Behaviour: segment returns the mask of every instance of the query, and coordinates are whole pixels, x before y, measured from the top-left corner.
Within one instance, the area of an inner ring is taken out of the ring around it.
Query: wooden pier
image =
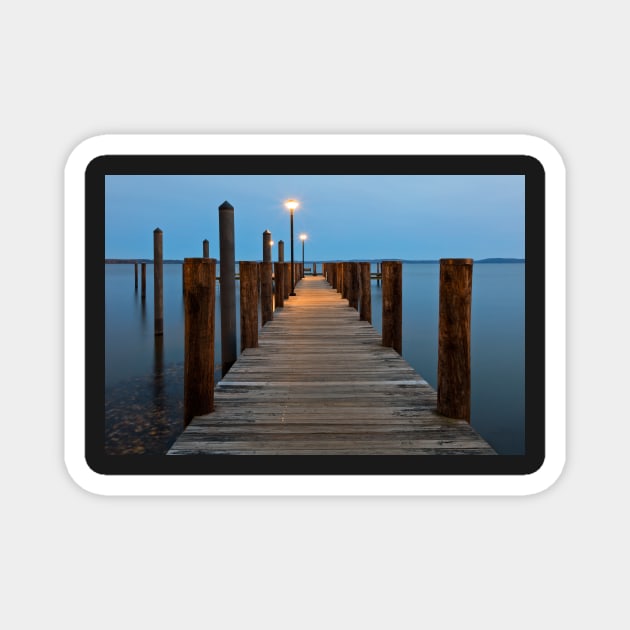
[[[492,455],[494,451],[465,420],[453,420],[437,413],[437,392],[392,348],[382,346],[381,336],[368,322],[360,320],[358,314],[322,276],[306,276],[296,286],[296,295],[285,301],[259,332],[258,347],[245,349],[214,389],[214,412],[194,417],[169,451],[169,455],[213,454],[264,455]]]

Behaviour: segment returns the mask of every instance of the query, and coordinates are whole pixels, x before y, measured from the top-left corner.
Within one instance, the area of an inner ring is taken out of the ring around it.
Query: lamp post
[[[293,219],[294,211],[299,205],[297,201],[293,199],[290,199],[285,202],[285,206],[289,209],[290,213],[290,221],[291,255],[291,291],[289,294],[291,297],[296,295],[294,290],[295,286],[294,261],[294,242]]]
[[[304,253],[305,247],[305,240],[307,239],[307,235],[303,233],[299,237],[302,242],[302,276],[304,275],[305,261]]]

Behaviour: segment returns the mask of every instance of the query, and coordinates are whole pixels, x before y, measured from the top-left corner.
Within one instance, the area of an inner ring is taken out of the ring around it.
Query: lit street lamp
[[[304,276],[304,272],[305,266],[304,268],[305,262],[304,256],[305,240],[307,239],[307,235],[303,233],[299,237],[302,242],[302,277]]]
[[[296,295],[294,290],[295,286],[294,265],[294,241],[293,220],[294,210],[298,207],[299,203],[294,199],[290,199],[285,202],[285,206],[289,209],[290,213],[290,221],[291,265],[291,291],[289,294],[291,297]]]

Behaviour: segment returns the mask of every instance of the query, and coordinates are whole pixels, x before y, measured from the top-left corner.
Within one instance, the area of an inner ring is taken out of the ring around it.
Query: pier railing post
[[[258,263],[250,261],[239,261],[240,285],[240,313],[241,335],[241,352],[247,348],[257,348],[258,342]]]
[[[381,265],[382,279],[382,346],[391,347],[402,355],[402,263],[399,261],[383,261]]]
[[[163,231],[159,228],[155,228],[154,233],[154,329],[155,335],[163,335]]]
[[[360,309],[359,307],[360,320],[366,321],[370,323],[372,322],[371,309],[371,283],[370,262],[361,262],[360,265]]]
[[[184,426],[188,425],[193,417],[214,411],[215,315],[215,294],[216,260],[207,258],[186,258],[183,265],[184,273],[185,336],[184,361]]]
[[[261,281],[260,285],[261,289],[261,317],[263,326],[269,321],[273,320],[273,279],[272,262],[262,262],[260,265],[260,275]]]
[[[440,259],[438,361],[438,409],[439,413],[450,418],[470,420],[471,375],[470,370],[470,338],[473,259]]]
[[[274,263],[275,275],[275,307],[279,308],[284,306],[284,263],[280,262]]]
[[[220,285],[221,339],[222,363],[222,373],[224,377],[236,360],[236,313],[235,290],[235,251],[234,228],[234,207],[226,201],[219,208]]]

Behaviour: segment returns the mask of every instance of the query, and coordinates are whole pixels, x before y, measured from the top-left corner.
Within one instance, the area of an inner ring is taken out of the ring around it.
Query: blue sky
[[[524,175],[359,175],[167,175],[116,175],[106,177],[105,257],[110,258],[153,258],[153,230],[158,227],[163,230],[164,259],[202,256],[202,241],[210,240],[210,257],[219,258],[218,207],[226,200],[234,206],[236,260],[260,260],[262,256],[262,233],[269,229],[274,242],[273,259],[277,259],[277,241],[285,241],[285,261],[290,257],[290,217],[283,203],[291,197],[301,202],[294,215],[295,259],[301,260],[300,233],[306,233],[305,259],[320,261],[338,259],[415,259],[512,257],[524,258],[524,228],[525,204]]]

